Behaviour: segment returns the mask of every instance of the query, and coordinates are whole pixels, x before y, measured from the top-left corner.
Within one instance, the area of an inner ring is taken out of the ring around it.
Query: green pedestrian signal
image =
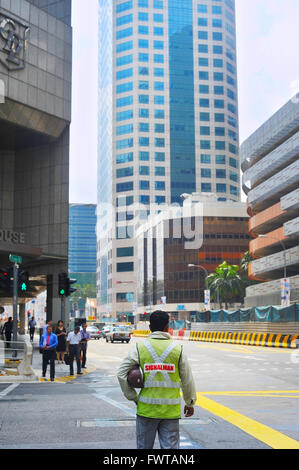
[[[18,289],[20,294],[24,294],[28,292],[29,290],[29,273],[24,271],[21,271],[19,274],[18,279]]]

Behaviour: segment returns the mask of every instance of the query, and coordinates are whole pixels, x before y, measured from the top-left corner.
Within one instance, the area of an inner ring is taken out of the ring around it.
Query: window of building
[[[133,157],[133,152],[129,152],[129,153],[120,154],[116,156],[116,162],[117,164],[121,164],[131,162],[133,162],[134,156]]]
[[[134,186],[133,182],[128,182],[124,183],[120,183],[116,185],[116,190],[118,193],[122,192],[133,191],[134,187]]]
[[[124,2],[118,5],[117,4],[116,11],[118,13],[120,13],[127,10],[131,9],[133,6],[133,1],[131,0]]]
[[[155,152],[155,161],[158,162],[164,162],[165,160],[165,153],[161,152]]]
[[[211,162],[211,156],[208,154],[201,154],[201,163],[204,164],[210,164]]]
[[[139,117],[142,118],[149,118],[149,109],[145,108],[140,108],[139,111]]]
[[[133,49],[133,41],[128,41],[117,45],[116,48],[116,52],[119,53],[127,51]]]
[[[116,93],[119,94],[126,92],[134,91],[133,90],[133,82],[127,82],[129,83],[120,84],[122,85],[117,85],[116,89]]]
[[[133,34],[133,28],[131,27],[123,30],[117,31],[116,36],[116,38],[117,40],[122,39],[126,37],[132,36]]]
[[[150,189],[150,185],[149,181],[141,180],[139,182],[139,189],[142,190],[148,190]]]
[[[149,152],[144,151],[140,151],[139,154],[139,160],[142,161],[149,161]]]
[[[201,177],[204,178],[211,178],[211,169],[206,168],[202,168],[201,171]]]
[[[160,110],[158,109],[154,111],[154,117],[157,119],[164,119],[165,115],[165,111],[164,110]]]
[[[118,112],[117,115],[117,122],[118,122],[131,119],[133,118],[133,110],[126,110],[128,111]]]
[[[119,178],[129,177],[134,175],[134,171],[133,167],[129,167],[125,168],[117,169],[116,173],[116,177]]]
[[[134,270],[134,263],[132,262],[128,262],[126,263],[117,263],[117,272],[133,272]]]

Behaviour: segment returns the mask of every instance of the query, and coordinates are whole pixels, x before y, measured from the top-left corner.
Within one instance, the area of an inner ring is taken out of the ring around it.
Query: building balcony
[[[284,217],[288,217],[286,211],[281,210],[281,204],[280,202],[253,216],[249,221],[249,231],[252,236],[269,232],[274,229],[281,225]]]
[[[279,292],[281,288],[281,281],[282,280],[278,279],[276,280],[262,283],[250,286],[246,288],[246,297],[250,297],[261,296],[265,295]],[[291,290],[298,290],[299,288],[299,275],[297,275],[290,278],[290,284]]]
[[[284,234],[284,230],[282,226],[280,228],[268,233],[262,238],[257,238],[251,241],[249,245],[249,251],[252,257],[261,257],[274,252],[272,251],[276,251],[276,246],[281,249],[281,242],[285,242],[286,238]]]
[[[279,202],[281,197],[286,196],[290,192],[297,189],[299,180],[299,159],[286,168],[276,174],[249,192],[248,198],[248,202],[254,211],[261,211],[278,202]]]
[[[299,151],[299,131],[297,133],[273,151],[265,156],[246,171],[244,172],[243,181],[246,187],[253,189],[264,181],[270,178],[297,159]]]
[[[290,100],[245,141],[241,147],[241,161],[242,170],[245,171],[256,162],[260,160],[261,158],[294,134],[299,126],[299,103],[295,103],[291,100]]]
[[[296,246],[289,249],[281,251],[277,253],[261,258],[250,263],[248,271],[250,279],[257,280],[271,280],[281,278],[283,278],[284,274],[284,267],[286,264],[287,270],[287,275],[288,277],[297,275],[299,272],[299,246]]]

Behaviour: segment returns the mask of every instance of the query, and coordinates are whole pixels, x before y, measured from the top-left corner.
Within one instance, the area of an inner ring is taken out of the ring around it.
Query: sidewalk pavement
[[[33,343],[33,350],[32,367],[38,381],[45,382],[50,382],[50,364],[47,368],[46,379],[42,378],[42,354],[40,354],[39,345],[39,335],[35,335]],[[69,375],[70,371],[70,367],[64,363],[59,365],[55,360],[55,382],[66,383],[75,380],[77,377],[76,371],[77,369],[76,361],[74,364],[74,376]],[[9,380],[18,381],[18,376],[13,376],[7,375],[2,377],[2,381],[3,380],[7,379],[7,383],[11,381]],[[97,369],[93,366],[90,366],[86,369],[82,369],[82,374],[85,375],[92,372]],[[27,333],[25,336],[29,339],[29,335]],[[20,376],[20,382],[22,379]]]

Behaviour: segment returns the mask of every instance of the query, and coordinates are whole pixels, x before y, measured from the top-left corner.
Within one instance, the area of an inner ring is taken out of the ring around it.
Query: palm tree
[[[240,268],[241,266],[241,271],[246,272],[248,271],[249,263],[253,261],[254,259],[251,255],[249,251],[247,251],[244,255],[243,259],[242,257]]]
[[[225,308],[228,309],[228,303],[236,296],[240,296],[244,294],[244,286],[241,277],[238,273],[240,269],[238,265],[229,265],[225,260],[222,264],[217,267],[215,273],[210,274],[207,278],[207,284],[209,288],[214,299],[218,297],[218,300],[220,304],[220,308],[222,308],[222,300],[225,304]]]

